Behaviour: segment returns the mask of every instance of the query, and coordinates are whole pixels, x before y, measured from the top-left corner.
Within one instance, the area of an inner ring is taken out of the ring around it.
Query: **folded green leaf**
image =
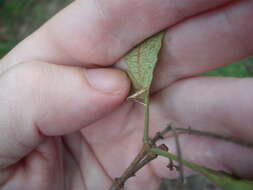
[[[215,184],[225,190],[253,190],[253,183],[249,181],[241,179],[236,178],[222,171],[218,171],[206,168],[193,163],[188,161],[182,160],[183,165],[187,167],[204,175],[205,176]],[[151,152],[165,157],[170,158],[173,160],[178,161],[178,157],[168,152],[166,152],[156,148],[153,148],[149,150]]]
[[[124,58],[128,66],[128,74],[132,81],[133,86],[135,94],[131,97],[137,99],[138,97],[143,104],[144,97],[146,92],[149,91],[150,86],[152,82],[154,69],[157,61],[159,52],[162,45],[162,40],[165,32],[161,32],[147,39],[128,53]]]

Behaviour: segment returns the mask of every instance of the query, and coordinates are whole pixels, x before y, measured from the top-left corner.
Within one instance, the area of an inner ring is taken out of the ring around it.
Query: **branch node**
[[[157,134],[156,134],[159,139],[163,140],[164,138],[161,133],[162,132],[157,132]]]
[[[169,164],[165,167],[169,168],[170,171],[173,171],[175,168],[178,172],[179,171],[179,167],[178,166],[174,164],[173,160],[170,158],[169,159]]]
[[[169,150],[170,149],[166,146],[168,145],[162,144],[161,145],[160,144],[158,148],[162,149],[164,151],[168,152]]]

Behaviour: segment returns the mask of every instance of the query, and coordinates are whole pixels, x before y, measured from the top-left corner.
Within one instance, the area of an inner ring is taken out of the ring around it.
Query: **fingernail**
[[[126,83],[126,78],[125,74],[121,72],[114,69],[89,69],[86,71],[86,75],[89,82],[92,87],[100,91],[107,93],[119,93]]]

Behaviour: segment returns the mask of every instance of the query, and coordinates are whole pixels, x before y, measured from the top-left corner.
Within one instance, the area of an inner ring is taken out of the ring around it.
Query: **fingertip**
[[[121,96],[125,97],[128,93],[130,88],[130,83],[129,79],[126,74],[126,73],[120,70],[116,69],[102,68],[98,68],[100,69],[90,69],[86,70],[86,76],[89,83],[91,87],[103,93],[116,96]]]

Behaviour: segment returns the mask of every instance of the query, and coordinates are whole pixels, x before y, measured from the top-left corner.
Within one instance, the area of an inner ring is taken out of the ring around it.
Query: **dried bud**
[[[168,152],[169,150],[169,149],[165,144],[161,144],[161,146],[160,144],[158,148],[162,149],[164,151]]]

